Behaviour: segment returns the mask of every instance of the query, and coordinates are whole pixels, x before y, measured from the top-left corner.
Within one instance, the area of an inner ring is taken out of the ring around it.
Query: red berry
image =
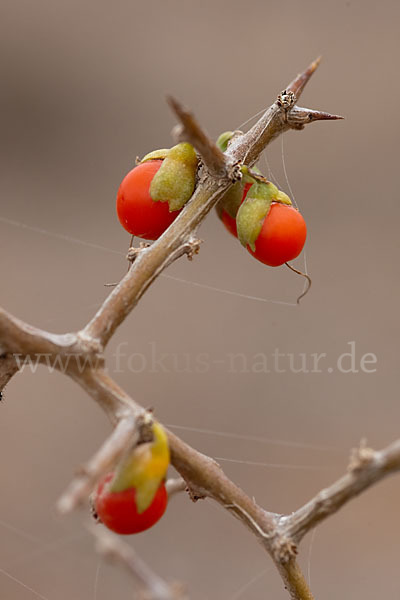
[[[150,185],[154,176],[162,164],[162,160],[150,160],[138,165],[127,174],[120,185],[117,196],[117,212],[121,225],[130,233],[138,237],[151,240],[156,240],[165,231],[178,215],[180,211],[174,211],[170,212],[168,202],[157,201],[153,201],[150,195]]]
[[[296,258],[302,250],[305,243],[307,231],[304,219],[300,213],[294,208],[290,206],[278,203],[272,203],[270,210],[265,219],[260,233],[255,242],[255,251],[253,252],[248,245],[247,249],[250,253],[261,262],[270,266],[279,266],[290,260]]]
[[[237,231],[236,220],[232,217],[224,210],[222,210],[221,217],[222,222],[227,230],[234,236],[237,237]]]
[[[94,504],[94,509],[100,520],[104,525],[113,531],[120,534],[132,534],[141,532],[153,526],[162,516],[166,509],[168,498],[166,489],[163,482],[158,489],[150,506],[143,512],[138,515],[135,498],[135,488],[130,488],[120,492],[110,492],[107,485],[113,477],[114,473],[108,473],[100,482],[95,493]]]
[[[236,222],[235,218],[231,217],[227,211],[223,209],[220,217],[225,227],[231,234],[237,238],[237,229]],[[241,202],[243,202],[252,183],[246,183],[244,187]]]

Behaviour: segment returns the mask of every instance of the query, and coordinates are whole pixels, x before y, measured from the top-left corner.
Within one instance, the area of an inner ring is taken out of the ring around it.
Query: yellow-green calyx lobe
[[[279,192],[278,188],[273,184],[269,182],[268,183],[256,182],[251,187],[247,195],[245,200],[241,205],[237,214],[236,219],[238,238],[246,248],[248,244],[252,250],[255,251],[255,243],[259,235],[266,217],[270,209],[272,203],[276,198]]]
[[[223,153],[227,150],[228,144],[234,133],[233,131],[226,131],[221,134],[218,138],[216,142],[216,144]]]
[[[159,149],[151,152],[145,155],[140,161],[140,163],[141,163],[152,160],[161,160],[165,159],[169,151],[169,149]]]
[[[150,506],[161,483],[165,479],[170,460],[170,455],[167,437],[165,430],[158,422],[152,423],[153,441],[140,444],[122,461],[116,471],[115,476],[111,483],[110,492],[120,492],[131,488],[135,488],[135,498],[138,513],[142,513]]]
[[[233,184],[225,194],[218,204],[217,211],[221,212],[223,208],[232,218],[236,218],[237,213],[242,201],[244,189],[246,184],[253,184],[259,181],[269,183],[262,175],[258,168],[254,166],[251,170],[245,165],[241,166],[242,179]],[[226,132],[219,137],[226,135],[233,134],[233,132]]]
[[[181,209],[190,198],[194,192],[198,162],[198,158],[194,149],[189,143],[184,142],[177,145],[168,150],[160,168],[155,175],[150,186],[150,196],[155,201],[168,202],[169,210],[173,211]]]
[[[278,193],[276,198],[274,201],[291,206],[292,206],[292,202],[288,195],[282,191],[278,190]]]
[[[243,180],[248,183],[262,182],[263,183],[270,183],[262,174],[260,170],[257,166],[253,166],[251,169],[246,165],[242,165],[240,170],[243,176]]]

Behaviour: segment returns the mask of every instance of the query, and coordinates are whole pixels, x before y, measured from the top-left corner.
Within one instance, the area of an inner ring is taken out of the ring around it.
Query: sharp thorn
[[[305,71],[299,74],[289,85],[286,89],[294,93],[297,99],[300,97],[303,90],[306,85],[311,77],[318,67],[321,61],[321,56],[320,56],[312,62]]]

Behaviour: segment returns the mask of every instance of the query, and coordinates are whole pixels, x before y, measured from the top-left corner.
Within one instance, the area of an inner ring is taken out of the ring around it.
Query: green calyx
[[[217,206],[217,211],[221,219],[223,210],[236,220],[239,239],[244,246],[249,245],[254,251],[254,244],[261,230],[263,222],[269,211],[272,202],[276,202],[288,205],[292,205],[290,198],[283,192],[265,178],[257,167],[250,168],[243,164],[241,168],[242,179],[233,184],[221,199]],[[248,192],[245,200],[242,204],[243,193],[246,185],[251,184],[250,190]]]
[[[242,178],[242,180],[236,182],[230,187],[221,200],[218,204],[218,208],[222,208],[226,212],[233,218],[236,218],[237,213],[240,206],[243,195],[245,183]]]
[[[254,183],[258,182],[265,183],[270,183],[262,174],[260,170],[257,166],[253,166],[251,169],[246,165],[242,165],[240,169],[243,177],[243,180],[247,183]]]
[[[221,133],[216,142],[216,144],[222,152],[226,152],[229,142],[234,134],[234,132],[232,131],[226,131],[226,132]]]
[[[157,149],[145,155],[139,162],[139,164],[147,161],[154,160],[161,160],[165,159],[168,154],[169,150],[170,149]]]
[[[195,188],[198,159],[194,148],[188,143],[184,142],[177,145],[168,150],[164,150],[156,151],[147,155],[143,160],[152,160],[158,158],[163,158],[162,164],[152,180],[150,188],[150,196],[155,201],[168,202],[170,212],[181,209],[191,197]],[[161,152],[166,154],[162,157],[153,155]]]
[[[255,243],[260,233],[265,219],[269,212],[272,202],[275,201],[279,193],[278,188],[270,182],[256,182],[251,187],[244,202],[240,205],[236,218],[238,238],[244,247],[249,246],[255,252]]]
[[[220,213],[223,208],[232,218],[236,218],[237,213],[242,201],[244,189],[246,184],[252,184],[258,181],[267,182],[257,167],[254,167],[250,170],[245,164],[241,168],[242,177],[241,180],[234,183],[225,194],[218,204],[217,209]],[[233,132],[226,132],[221,135],[219,139],[223,136],[230,134],[234,135]]]

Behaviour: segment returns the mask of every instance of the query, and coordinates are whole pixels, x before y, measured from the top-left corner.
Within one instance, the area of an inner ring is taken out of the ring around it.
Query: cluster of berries
[[[285,193],[264,178],[258,170],[242,166],[241,179],[231,186],[219,203],[217,211],[227,230],[238,239],[247,250],[261,262],[270,266],[279,266],[297,257],[303,248],[306,237],[306,226],[302,216]],[[199,161],[194,149],[189,143],[180,143],[172,148],[154,151],[147,155],[124,178],[119,188],[117,198],[117,214],[122,225],[131,235],[149,240],[157,240],[175,219],[195,191]],[[99,483],[93,497],[93,509],[99,520],[110,529],[121,534],[129,534],[141,532],[153,526],[165,512],[168,499],[164,483],[170,458],[166,433],[159,423],[150,421],[150,440],[139,444],[119,465],[115,472],[107,474]],[[219,137],[218,144],[224,152],[232,134],[228,132]]]
[[[273,184],[265,179],[259,171],[243,166],[241,170],[241,180],[233,184],[219,203],[217,210],[224,225],[256,259],[269,266],[279,266],[297,257],[303,249],[307,233],[305,221],[300,213],[292,204],[290,198]],[[189,143],[181,143],[170,149],[157,150],[148,154],[124,178],[119,188],[117,198],[117,214],[122,225],[128,232],[137,237],[152,240],[158,239],[178,215],[195,190],[199,160],[194,149]],[[221,135],[217,143],[225,151],[229,140],[228,132]]]

